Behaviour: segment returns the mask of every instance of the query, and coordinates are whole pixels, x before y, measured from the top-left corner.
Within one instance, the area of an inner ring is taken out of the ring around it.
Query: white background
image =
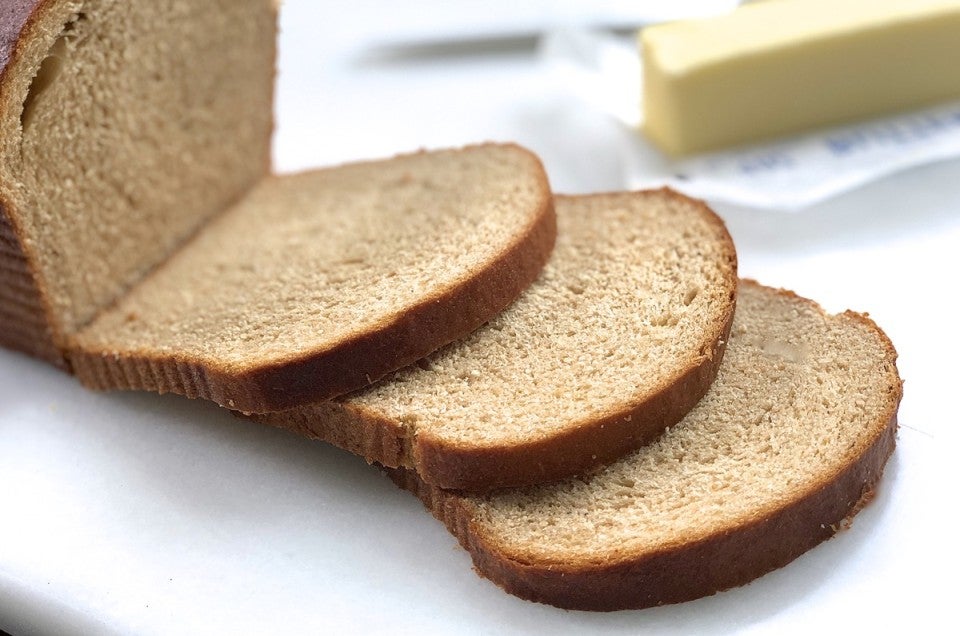
[[[945,595],[957,587],[942,580],[957,568],[950,511],[956,498],[954,396],[957,390],[956,281],[960,268],[960,163],[951,161],[903,173],[793,215],[718,205],[739,248],[741,274],[815,298],[831,310],[866,310],[888,332],[900,352],[899,366],[906,383],[898,445],[875,501],[856,518],[853,527],[784,568],[742,588],[679,606],[605,614],[568,612],[515,599],[473,573],[468,556],[419,503],[357,457],[235,418],[212,405],[171,396],[92,393],[42,363],[0,350],[0,628],[15,633],[251,634],[368,632],[419,633],[883,633],[911,629],[927,632],[952,613]],[[567,3],[547,13],[542,2],[322,2],[290,0],[284,10],[275,164],[285,171],[411,150],[489,140],[516,140],[541,153],[556,191],[579,192],[621,188],[625,180],[606,119],[596,113],[575,111],[550,83],[533,49],[519,46],[495,55],[405,55],[381,45],[417,38],[551,28],[588,19],[610,26],[650,8],[641,3]]]

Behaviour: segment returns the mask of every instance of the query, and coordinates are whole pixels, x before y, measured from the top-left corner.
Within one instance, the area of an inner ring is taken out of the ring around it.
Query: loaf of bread
[[[450,151],[423,153],[283,177],[267,176],[275,50],[275,9],[273,0],[173,1],[53,0],[13,3],[2,16],[0,50],[0,344],[47,358],[95,388],[143,389],[206,398],[243,411],[281,410],[358,389],[474,330],[514,300],[537,277],[554,243],[555,223],[549,186],[539,159],[517,146],[491,144]]]
[[[788,293],[743,282],[730,339],[720,372],[709,392],[687,417],[654,442],[592,476],[483,496],[469,496],[431,487],[410,470],[389,470],[398,484],[416,493],[471,553],[478,572],[517,596],[566,608],[596,610],[639,608],[690,600],[745,583],[788,562],[837,532],[872,494],[895,443],[896,415],[902,389],[891,343],[872,321],[856,313],[827,316],[813,303]]]
[[[414,468],[426,482],[442,487],[475,491],[555,480],[601,466],[650,441],[685,415],[704,394],[716,374],[733,313],[737,281],[735,248],[722,222],[705,205],[668,190],[556,198],[559,231],[556,249],[541,277],[511,307],[470,336],[360,392],[329,402],[257,416],[257,420],[331,442],[381,464]]]

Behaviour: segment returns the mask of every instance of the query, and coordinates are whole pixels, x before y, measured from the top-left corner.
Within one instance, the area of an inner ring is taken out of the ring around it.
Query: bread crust
[[[509,305],[536,279],[548,259],[556,239],[556,219],[548,180],[538,159],[526,149],[507,144],[534,159],[536,172],[531,174],[541,195],[537,209],[531,211],[530,221],[498,257],[435,295],[425,296],[376,329],[314,351],[292,351],[284,359],[246,368],[194,360],[176,353],[162,355],[149,351],[119,356],[110,351],[72,346],[67,354],[73,371],[86,386],[96,389],[142,389],[208,399],[235,410],[251,413],[274,412],[328,399],[357,390],[471,332]]]
[[[32,263],[29,246],[25,245],[14,215],[10,213],[11,205],[0,191],[0,345],[43,359],[61,369],[67,370],[67,362],[58,345],[60,338],[48,321],[49,309],[44,291]],[[11,81],[8,77],[21,54],[23,43],[47,6],[51,5],[54,0],[9,0],[0,11],[0,103],[9,102],[5,94]]]
[[[471,554],[477,572],[518,597],[567,609],[602,611],[637,609],[692,600],[744,584],[786,564],[834,534],[872,498],[885,465],[894,450],[897,427],[897,411],[903,388],[898,377],[888,388],[887,409],[851,452],[846,465],[832,474],[823,475],[816,484],[765,510],[758,510],[751,519],[737,526],[719,528],[706,537],[691,540],[680,536],[671,544],[653,552],[621,555],[613,545],[609,553],[581,563],[535,562],[508,553],[478,522],[475,504],[453,492],[429,485],[410,469],[386,469],[397,485],[415,494]],[[864,323],[881,335],[891,364],[895,362],[897,352],[884,334],[868,317],[848,311],[845,316]],[[775,292],[797,297],[781,289]]]
[[[544,483],[594,471],[655,440],[665,429],[681,420],[708,390],[719,368],[732,321],[732,313],[713,349],[684,371],[675,382],[663,388],[645,400],[620,411],[586,422],[574,422],[558,434],[523,445],[463,448],[430,436],[416,434],[406,423],[385,416],[373,410],[335,400],[275,413],[245,414],[248,418],[331,444],[389,468],[406,468],[417,471],[423,481],[439,488],[473,492],[487,492],[495,489]]]
[[[0,346],[14,349],[45,360],[62,369],[67,370],[67,363],[59,348],[55,344],[55,336],[46,319],[48,309],[44,304],[44,297],[37,283],[36,278],[10,218],[6,213],[6,204],[0,199]]]
[[[711,386],[721,363],[733,316],[731,298],[731,310],[720,328],[712,348],[700,354],[695,363],[684,370],[669,384],[660,388],[647,399],[590,421],[571,422],[567,428],[553,436],[522,445],[459,448],[437,437],[419,434],[412,442],[410,463],[425,482],[441,488],[477,492],[556,481],[566,477],[598,470],[656,439],[664,430],[680,421],[699,401]]]

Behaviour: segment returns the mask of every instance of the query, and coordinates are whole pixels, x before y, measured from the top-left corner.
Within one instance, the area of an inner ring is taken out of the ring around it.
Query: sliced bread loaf
[[[268,177],[276,30],[275,0],[16,0],[0,9],[0,344],[40,356],[75,373],[91,387],[147,389],[212,399],[226,406],[251,411],[277,410],[355,390],[471,331],[511,302],[536,276],[551,250],[555,229],[548,183],[538,159],[518,147],[489,145],[350,166],[281,178]]]
[[[696,408],[655,442],[590,477],[482,496],[466,496],[428,486],[411,470],[389,471],[398,484],[416,493],[470,551],[478,572],[519,597],[567,608],[599,610],[646,607],[698,598],[751,580],[786,563],[835,533],[870,497],[895,444],[896,414],[902,390],[891,343],[869,318],[850,312],[830,317],[809,300],[747,282],[741,285],[737,312],[723,364],[712,388]]]
[[[603,465],[646,443],[683,417],[707,390],[717,370],[732,317],[737,282],[735,249],[723,224],[705,205],[668,190],[556,198],[560,231],[554,255],[539,279],[509,308],[472,335],[365,390],[333,401],[255,417],[260,421],[322,439],[386,465],[414,468],[431,485],[477,491],[554,480]]]

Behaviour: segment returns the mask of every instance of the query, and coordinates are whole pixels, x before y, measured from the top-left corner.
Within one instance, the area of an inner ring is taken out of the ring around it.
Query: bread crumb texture
[[[10,216],[43,297],[46,317],[61,348],[65,336],[82,328],[187,240],[206,221],[238,199],[268,171],[275,53],[275,10],[270,0],[231,0],[128,2],[113,0],[52,0],[36,4],[22,31],[12,34],[14,54],[5,61],[0,99],[0,214]]]
[[[515,146],[486,145],[466,149],[413,154],[397,158],[265,179],[243,200],[204,228],[203,232],[76,337],[76,346],[83,350],[186,359],[237,370],[297,358],[376,331],[403,316],[413,306],[443,295],[491,266],[541,218],[548,195],[538,160]]]

